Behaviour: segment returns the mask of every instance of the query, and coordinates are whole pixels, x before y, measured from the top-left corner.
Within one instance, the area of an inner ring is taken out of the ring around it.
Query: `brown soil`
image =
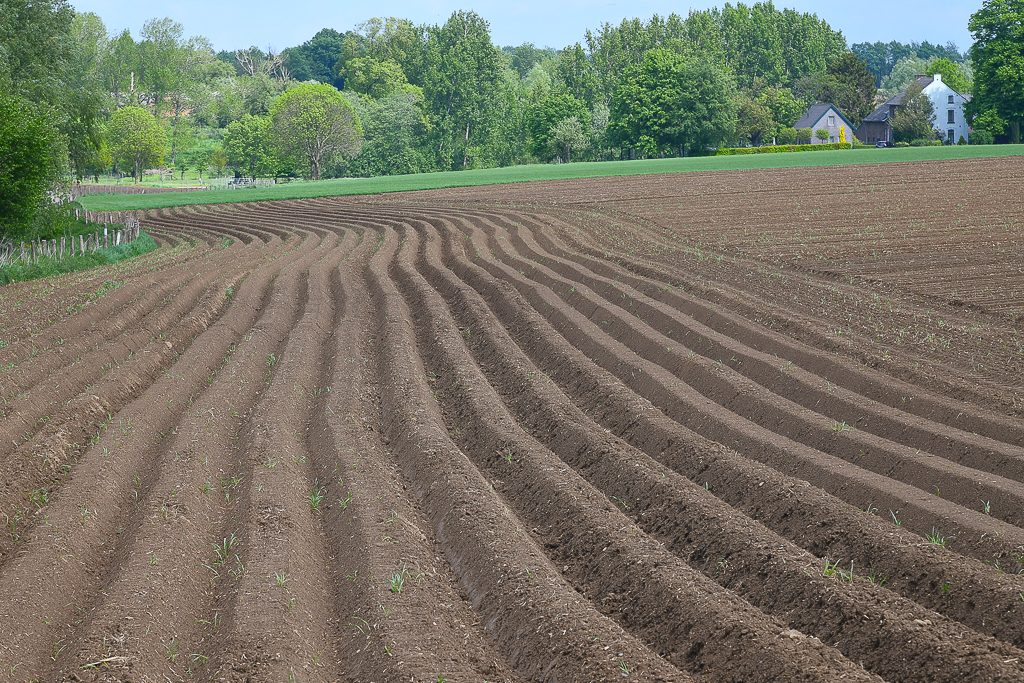
[[[0,289],[0,681],[612,681],[983,681],[1024,679],[1024,339],[1022,160],[1006,159],[566,181],[392,195],[159,210],[143,222],[163,248],[128,264]]]

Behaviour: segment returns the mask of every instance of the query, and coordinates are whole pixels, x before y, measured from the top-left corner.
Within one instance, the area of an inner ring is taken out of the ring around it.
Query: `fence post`
[[[66,237],[62,236],[60,243],[60,259],[63,260],[65,254],[66,242]]]
[[[23,263],[26,259],[26,251],[25,244],[22,240],[21,244],[20,255],[20,259]]]
[[[85,240],[84,236],[80,234],[79,237],[80,255],[85,255]]]
[[[94,234],[93,251],[95,252],[100,249],[100,244],[99,233],[97,230]]]

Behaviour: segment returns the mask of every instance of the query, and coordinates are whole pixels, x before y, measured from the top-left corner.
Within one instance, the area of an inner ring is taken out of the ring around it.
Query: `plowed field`
[[[158,210],[142,222],[163,248],[127,264],[0,289],[0,680],[23,681],[759,681],[1024,681],[1024,260],[1024,161],[1003,159],[562,181],[390,195]]]

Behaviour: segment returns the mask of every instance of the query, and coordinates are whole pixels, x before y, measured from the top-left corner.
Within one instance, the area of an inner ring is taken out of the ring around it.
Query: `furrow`
[[[534,260],[531,277],[554,292],[572,307],[580,311],[604,332],[642,357],[649,359],[722,408],[786,439],[841,459],[864,469],[910,485],[940,497],[944,488],[950,501],[972,508],[976,501],[997,501],[997,506],[990,509],[994,516],[1016,526],[1024,521],[1024,483],[952,463],[934,453],[921,454],[921,449],[897,445],[857,429],[860,418],[840,422],[815,413],[743,377],[729,365],[719,358],[717,363],[689,351],[676,339],[661,333],[643,315],[636,297],[619,296],[626,304],[602,304],[593,291],[608,284],[574,271],[572,280],[560,275],[552,267],[554,259],[547,259],[545,266]],[[493,249],[512,266],[522,270],[518,254],[509,252],[492,238]],[[514,237],[509,241],[530,253],[530,246]],[[1012,460],[1003,455],[1006,465],[1012,469]]]
[[[134,476],[156,471],[154,465],[164,457],[162,438],[172,433],[189,405],[217,375],[235,340],[254,323],[275,274],[283,264],[273,263],[250,275],[240,288],[233,305],[218,322],[198,336],[183,356],[143,394],[118,414],[116,427],[111,417],[104,435],[74,470],[72,478],[53,499],[36,514],[40,519],[30,536],[22,540],[23,550],[9,558],[0,571],[6,584],[20,586],[17,591],[0,596],[0,613],[5,619],[44,624],[38,631],[15,638],[3,644],[4,660],[25,665],[27,670],[46,670],[53,665],[53,644],[68,640],[95,605],[98,588],[93,577],[104,577],[118,560],[115,550],[119,543],[104,545],[111,539],[127,540],[116,531],[140,523],[134,491],[141,497],[150,495],[156,477],[145,477],[141,488],[135,485]],[[145,434],[140,431],[141,424],[150,425]]]
[[[663,466],[616,439],[602,435],[603,430],[555,388],[493,320],[486,304],[470,289],[439,265],[440,257],[426,251],[427,268],[464,329],[478,330],[465,343],[519,423],[611,500],[618,501],[633,522],[696,567],[708,570],[716,580],[795,628],[836,644],[846,656],[889,680],[991,680],[992,676],[1023,673],[1004,663],[1021,651],[1000,644],[1000,653],[982,654],[992,641],[878,587],[868,580],[842,580],[839,572],[826,570],[819,559],[722,505],[712,494],[678,475],[666,475]],[[526,476],[525,466],[506,467],[505,480]],[[920,659],[908,665],[907,646]],[[964,638],[963,648],[948,645]],[[489,453],[501,448],[492,443]]]
[[[838,385],[856,387],[858,394],[894,409],[922,417],[971,434],[983,434],[993,439],[1017,446],[1024,446],[1024,431],[1017,420],[983,410],[973,404],[934,394],[923,388],[891,376],[879,377],[859,364],[835,355],[836,348],[833,341],[815,337],[810,333],[811,346],[749,321],[762,315],[744,297],[744,292],[735,292],[729,285],[700,283],[677,270],[669,272],[624,255],[603,253],[561,231],[557,237],[580,251],[574,259],[606,277],[617,278],[727,337],[735,339],[762,352],[790,360],[797,366],[822,377],[828,377]],[[800,321],[794,318],[785,322],[785,327],[800,327]]]
[[[1024,449],[929,420],[920,419],[900,409],[900,404],[906,405],[907,395],[895,405],[879,403],[827,380],[817,368],[829,365],[821,358],[813,358],[812,371],[787,362],[788,357],[751,348],[745,341],[747,330],[722,325],[714,329],[698,322],[662,300],[670,299],[678,304],[682,298],[665,285],[642,280],[624,270],[583,257],[575,259],[544,232],[543,226],[523,219],[529,232],[516,238],[516,245],[530,254],[530,258],[549,267],[570,280],[586,284],[604,299],[621,307],[626,302],[632,314],[711,361],[728,359],[729,367],[774,393],[838,422],[846,422],[860,430],[988,472],[1000,471],[1006,477],[1024,481]],[[873,376],[869,382],[875,386],[884,383]]]
[[[458,425],[457,444],[494,478],[507,503],[540,539],[553,564],[566,564],[563,570],[592,602],[603,602],[603,609],[677,667],[710,680],[776,680],[786,675],[794,659],[806,662],[807,680],[844,678],[868,680],[868,675],[814,638],[794,634],[730,593],[722,593],[715,583],[669,553],[659,542],[636,529],[635,520],[615,509],[606,494],[599,493],[564,465],[579,466],[578,462],[560,460],[515,424],[532,421],[524,412],[524,403],[496,395],[477,368],[477,361],[493,366],[500,362],[495,356],[474,360],[463,344],[475,347],[474,335],[488,336],[487,327],[463,327],[468,333],[457,330],[448,310],[422,277],[407,267],[397,279],[409,290],[410,308],[419,313],[421,347],[430,339],[435,350],[426,367],[437,371],[437,398],[452,433]],[[607,448],[591,449],[572,416],[559,426],[577,439],[575,447],[609,464],[618,460],[620,454]],[[413,252],[417,241],[410,235],[403,244],[403,252]],[[522,392],[527,369],[515,379],[516,391]],[[461,311],[475,303],[462,299],[455,303]],[[761,662],[755,669],[745,668],[754,660]],[[536,424],[529,425],[530,432],[537,433]]]
[[[368,287],[381,315],[378,327],[382,376],[383,431],[418,495],[449,561],[500,650],[522,677],[545,680],[616,680],[621,678],[620,659],[598,643],[608,643],[650,680],[679,680],[680,674],[651,653],[643,645],[583,601],[548,564],[532,579],[519,562],[542,562],[543,553],[524,537],[522,530],[488,491],[488,483],[447,435],[436,404],[432,404],[405,305],[387,274],[387,266],[398,248],[394,232],[389,230],[367,269]],[[562,633],[557,641],[540,629],[557,625]]]
[[[534,283],[516,270],[495,260],[480,258],[477,262],[496,277],[508,280],[568,341],[652,403],[667,416],[695,432],[770,465],[781,472],[797,475],[854,505],[872,503],[879,508],[893,510],[902,524],[924,535],[931,529],[940,528],[945,534],[957,536],[956,550],[982,560],[1014,557],[1019,547],[1024,547],[1024,532],[906,485],[860,469],[831,456],[784,439],[769,431],[742,421],[685,385],[657,364],[641,358],[604,333],[597,325],[574,309],[565,306],[562,299],[545,287]],[[476,254],[487,254],[489,247],[483,234],[465,226]]]

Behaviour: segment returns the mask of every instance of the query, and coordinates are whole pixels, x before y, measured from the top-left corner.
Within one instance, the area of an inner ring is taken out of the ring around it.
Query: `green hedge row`
[[[785,145],[741,148],[732,148],[718,149],[716,156],[722,156],[753,154],[776,153],[852,149],[853,145],[850,143],[827,143],[823,144]]]

